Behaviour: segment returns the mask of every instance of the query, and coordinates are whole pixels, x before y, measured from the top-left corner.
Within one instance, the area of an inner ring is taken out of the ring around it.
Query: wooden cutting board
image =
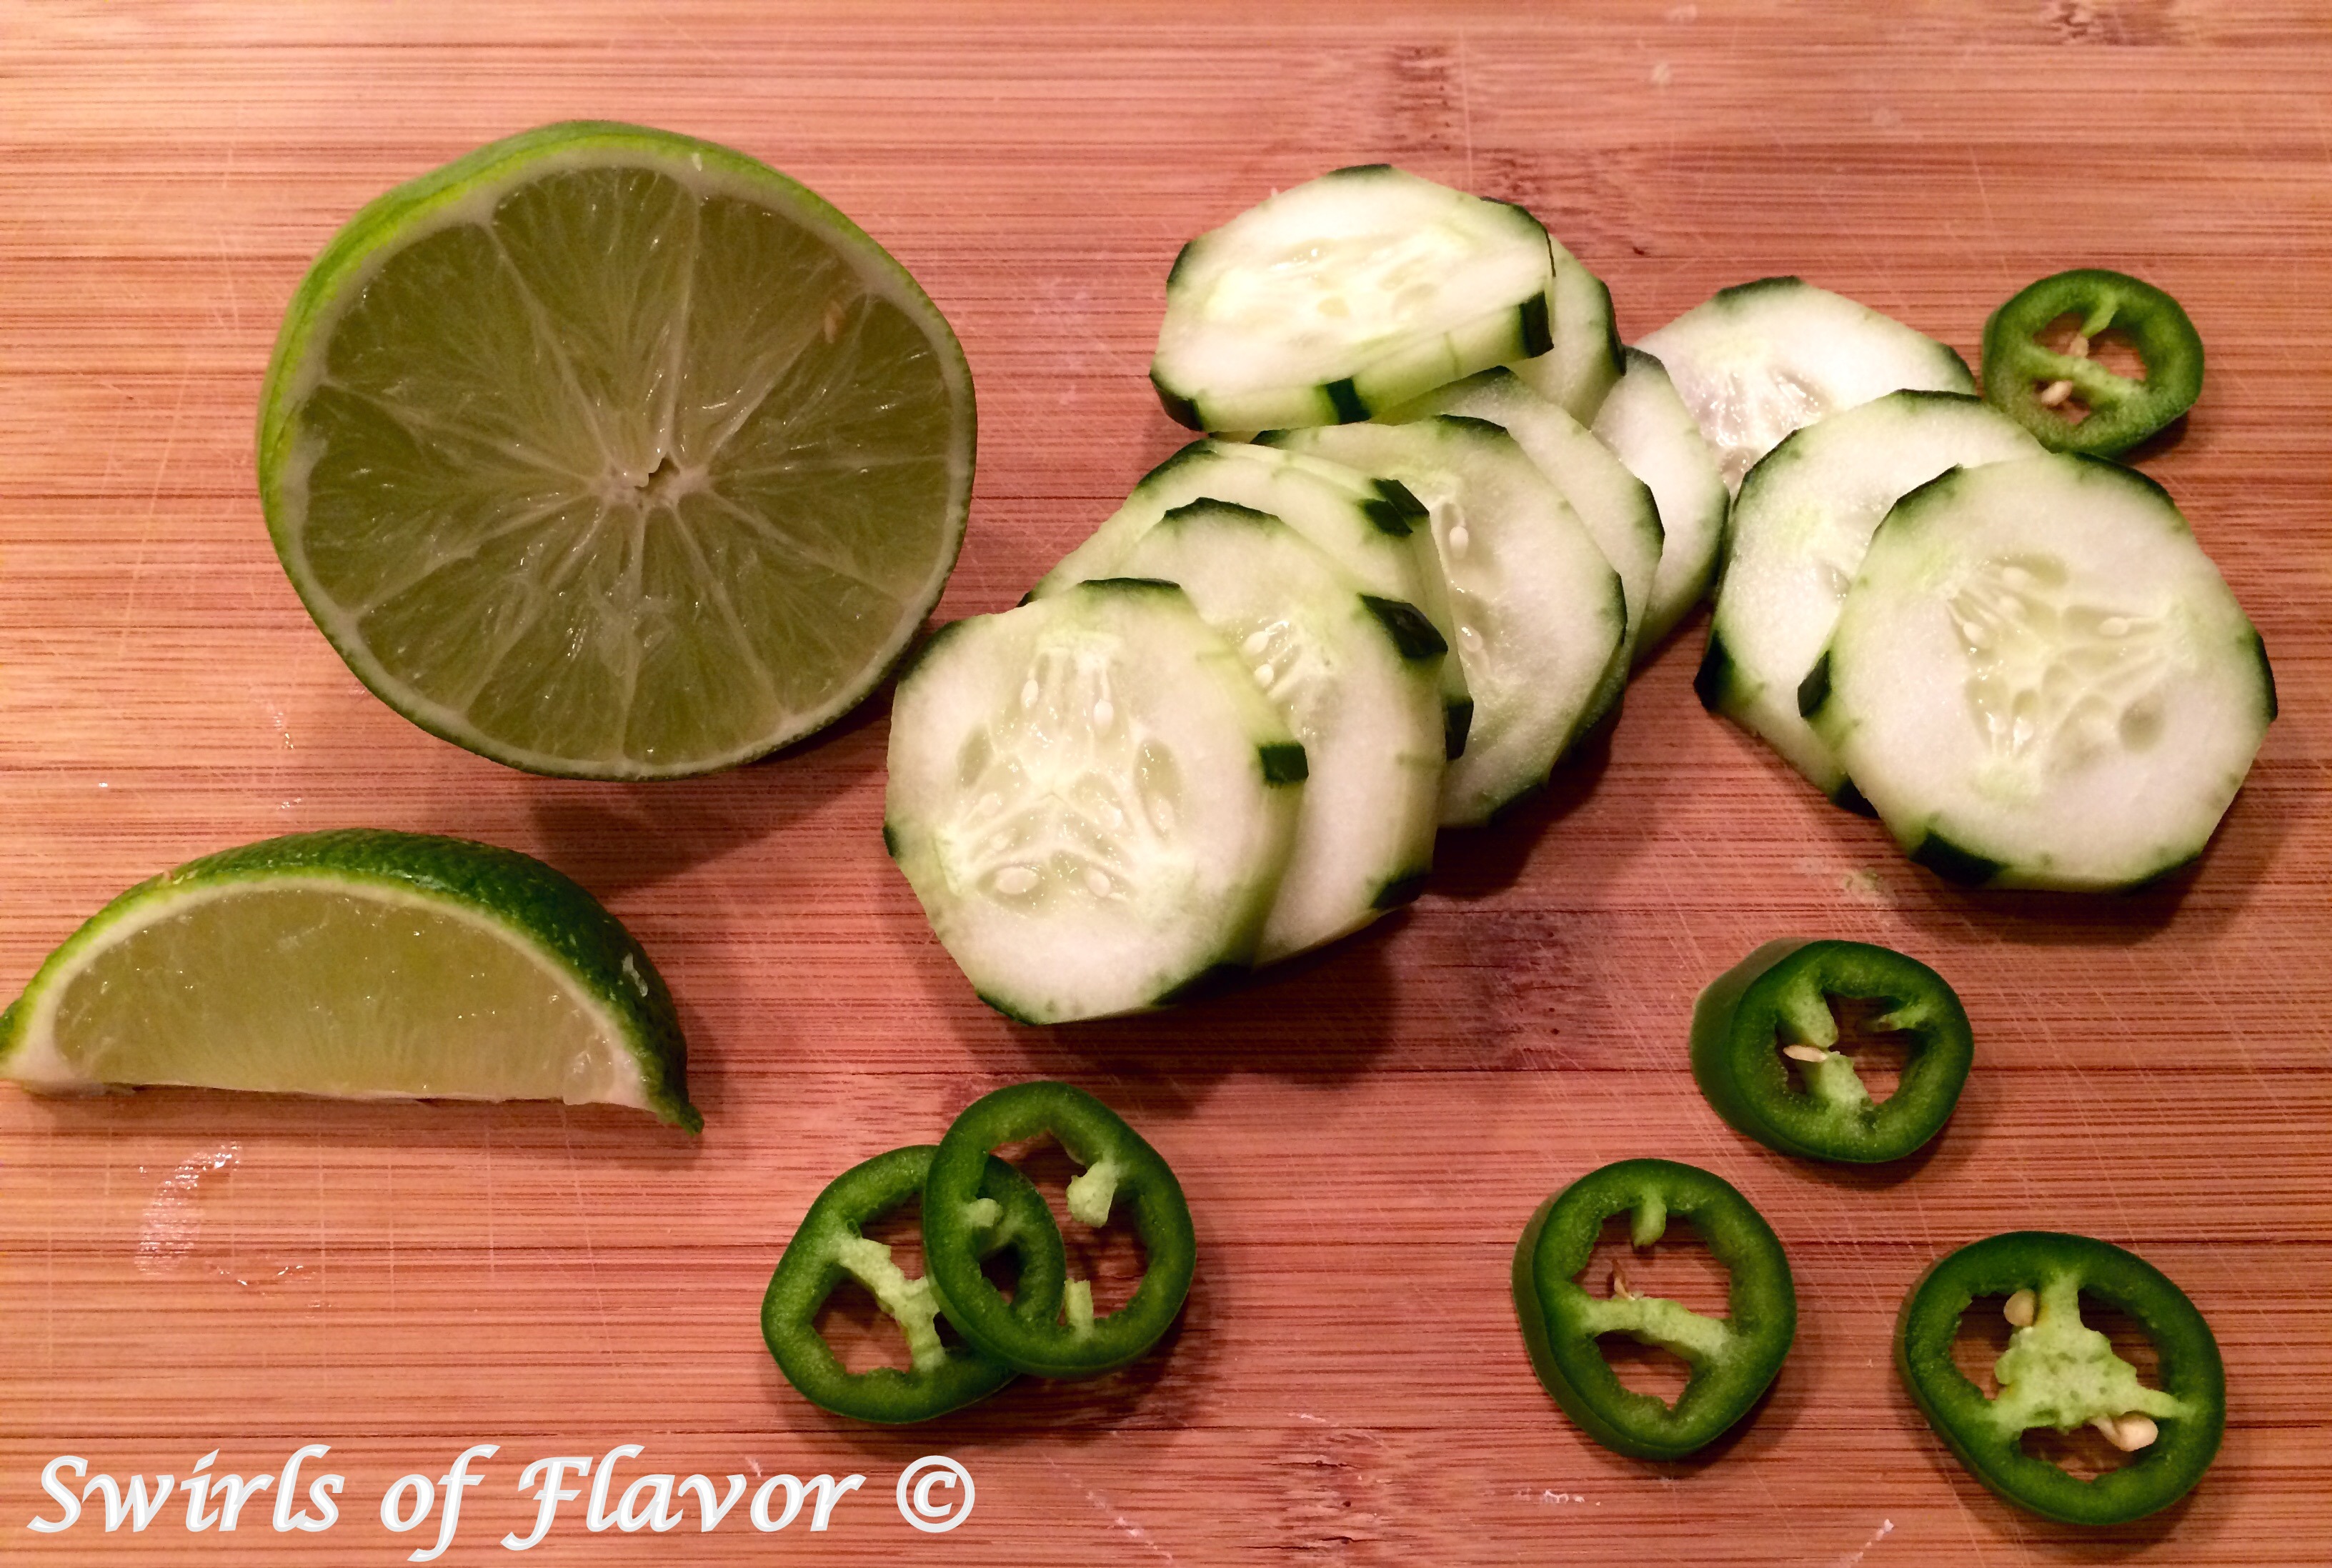
[[[640,1475],[865,1477],[813,1533],[811,1509],[766,1540],[741,1501],[712,1533],[590,1530],[587,1497],[564,1506],[534,1560],[565,1563],[2320,1563],[2332,1559],[2332,963],[2327,963],[2332,473],[2332,17],[2317,0],[2034,0],[2006,6],[1362,6],[26,5],[0,9],[0,990],[121,886],[196,854],[278,832],[359,824],[470,835],[540,855],[599,893],[642,938],[682,999],[702,1139],[613,1110],[325,1104],[176,1091],[55,1104],[0,1089],[0,1555],[33,1563],[395,1563],[435,1543],[441,1515],[392,1534],[381,1494],[486,1443],[446,1563],[502,1561],[535,1516],[519,1473],[543,1456],[619,1454],[610,1507]],[[1179,441],[1143,380],[1167,266],[1181,240],[1325,167],[1378,159],[1529,206],[1610,285],[1630,338],[1735,281],[1797,272],[1974,351],[1985,311],[2033,276],[2087,263],[2141,272],[2184,300],[2210,345],[2210,383],[2184,437],[2148,459],[2265,633],[2284,706],[2248,785],[2191,883],[2121,900],[1977,896],[1944,887],[1692,700],[1697,621],[1636,682],[1616,734],[1514,824],[1445,839],[1434,889],[1409,914],[1226,1000],[1133,1021],[1037,1031],[984,1010],[932,938],[877,840],[886,722],[880,701],[795,756],[700,782],[618,788],[524,778],[430,739],[367,695],[309,624],[269,549],[253,489],[253,402],[280,311],[310,257],[366,198],[486,139],[583,115],[647,122],[731,143],[803,178],[895,251],[958,326],[976,374],[983,429],[971,532],[941,617],[1001,609]],[[758,1338],[758,1299],[792,1225],[831,1175],[890,1145],[932,1140],[976,1094],[1038,1075],[1087,1085],[1142,1125],[1183,1176],[1204,1256],[1171,1349],[1096,1383],[1018,1387],[961,1418],[894,1433],[824,1417],[782,1383]],[[2037,1225],[2090,1232],[2145,1252],[2193,1293],[2225,1348],[2233,1418],[2220,1463],[2185,1506],[2100,1537],[2048,1525],[1993,1501],[1930,1437],[1888,1365],[1894,1308],[1927,1260],[1977,1236]],[[1758,1202],[1790,1248],[1803,1310],[1796,1350],[1755,1424],[1705,1462],[1648,1467],[1583,1441],[1532,1379],[1507,1296],[1509,1251],[1535,1202],[1592,1165],[1644,1153],[1706,1164]],[[1979,1032],[1980,1066],[1950,1133],[1909,1175],[1847,1175],[1780,1159],[1727,1132],[1694,1091],[1682,1046],[1695,991],[1757,942],[1788,932],[1862,937],[1916,952],[1957,982]],[[263,1491],[231,1535],[187,1530],[182,1494],[145,1531],[105,1531],[101,1497],[64,1534],[40,1477],[62,1455],[110,1477],[272,1473],[305,1444],[346,1484],[330,1531],[275,1533]],[[894,1487],[921,1456],[949,1456],[974,1477],[976,1510],[948,1535],[910,1529]]]

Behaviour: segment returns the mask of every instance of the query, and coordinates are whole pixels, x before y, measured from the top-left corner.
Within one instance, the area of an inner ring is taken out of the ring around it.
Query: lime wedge
[[[973,467],[974,413],[969,369],[949,325],[906,271],[848,219],[796,182],[734,151],[678,136],[615,124],[571,122],[502,140],[381,197],[357,215],[320,255],[291,303],[263,389],[257,459],[263,502],[274,544],[308,610],[358,676],[402,715],[458,745],[530,771],[606,779],[681,776],[738,764],[814,731],[861,701],[895,660],[938,598],[961,545]]]
[[[37,1090],[71,1093],[108,1085],[175,1085],[339,1096],[546,1099],[632,1105],[696,1132],[702,1120],[685,1096],[683,1041],[669,992],[639,943],[587,891],[546,865],[521,854],[459,839],[350,829],[269,839],[197,860],[123,893],[49,957],[21,998],[0,1016],[0,1076]]]

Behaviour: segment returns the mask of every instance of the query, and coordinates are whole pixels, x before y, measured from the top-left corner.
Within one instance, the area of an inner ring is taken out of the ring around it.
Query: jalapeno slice
[[[1974,1058],[1970,1022],[1952,988],[1926,964],[1886,948],[1848,941],[1790,939],[1764,944],[1703,991],[1695,1007],[1689,1044],[1693,1075],[1714,1108],[1735,1129],[1782,1152],[1819,1160],[1867,1163],[1898,1160],[1916,1151],[1938,1133],[1954,1110]],[[1899,1036],[1908,1052],[1893,1095],[1875,1103],[1849,1054],[1838,1048],[1841,1033],[1830,1005],[1833,999],[1880,1009],[1859,1027],[1865,1031]]]
[[[865,1227],[917,1197],[923,1189],[938,1147],[923,1145],[897,1149],[856,1166],[835,1180],[815,1201],[783,1253],[764,1296],[761,1319],[765,1342],[785,1377],[806,1397],[829,1411],[869,1421],[897,1424],[922,1420],[974,1403],[1012,1381],[1014,1368],[972,1346],[943,1344],[935,1320],[941,1310],[928,1276],[910,1279],[892,1258],[890,1248],[864,1235]],[[1066,1277],[1066,1251],[1042,1193],[1008,1163],[990,1159],[979,1178],[979,1193],[958,1226],[962,1242],[979,1263],[1008,1249],[1018,1255],[1019,1272],[1009,1312],[1048,1322],[1058,1312]],[[846,1277],[859,1281],[906,1335],[912,1369],[878,1368],[856,1374],[846,1370],[815,1325],[818,1311]]]
[[[2225,1423],[2224,1374],[2219,1351],[2207,1323],[2178,1286],[2136,1255],[2093,1238],[2043,1232],[2015,1232],[1975,1242],[1935,1263],[1911,1292],[1898,1315],[1894,1353],[1904,1382],[1937,1433],[1977,1478],[2007,1500],[2054,1520],[2102,1526],[2137,1518],[2170,1505],[2193,1487],[2216,1455]],[[1963,1315],[1976,1297],[2003,1296],[2014,1331],[1994,1370],[2000,1393],[1990,1399],[1954,1365],[1951,1348]],[[2137,1456],[2087,1481],[2021,1448],[2023,1432],[2043,1427],[2069,1431],[2097,1425],[2115,1446]],[[2084,1294],[2125,1314],[2145,1332],[2158,1355],[2161,1388],[2147,1388],[2104,1335],[2080,1321],[2079,1297]]]
[[[1142,1355],[1168,1331],[1181,1308],[1195,1269],[1195,1237],[1189,1208],[1171,1169],[1155,1150],[1102,1102],[1066,1083],[1035,1082],[998,1090],[975,1102],[960,1115],[942,1140],[927,1180],[922,1218],[927,1275],[948,1317],[968,1341],[1018,1371],[1052,1378],[1080,1378],[1111,1371]],[[1069,1280],[1057,1313],[1033,1314],[1004,1297],[980,1271],[977,1181],[993,1149],[1048,1133],[1084,1170],[1067,1187],[1067,1207],[1072,1217],[1091,1227],[1104,1226],[1119,1200],[1128,1200],[1147,1258],[1147,1268],[1130,1301],[1114,1312],[1095,1316],[1089,1280]]]
[[[2166,426],[2191,406],[2202,388],[2203,348],[2191,320],[2174,298],[2139,279],[2105,269],[2078,269],[2038,280],[1998,308],[1987,321],[1983,342],[1983,396],[2052,450],[2111,457]],[[2115,373],[2089,355],[2089,342],[2110,327],[2129,338],[2145,364],[2144,378],[2136,380]],[[2063,352],[2042,344],[2039,334],[2068,313],[2080,318],[2076,334]],[[2075,399],[2088,411],[2077,421],[2065,409]]]
[[[1542,1205],[1517,1245],[1512,1274],[1515,1305],[1531,1360],[1540,1380],[1572,1420],[1599,1443],[1623,1455],[1649,1459],[1677,1459],[1706,1446],[1739,1421],[1773,1381],[1793,1341],[1796,1312],[1792,1273],[1780,1242],[1761,1215],[1734,1187],[1710,1172],[1676,1162],[1647,1159],[1611,1163],[1582,1178]],[[1666,1298],[1629,1296],[1617,1283],[1610,1297],[1591,1296],[1573,1277],[1588,1264],[1606,1219],[1631,1213],[1631,1238],[1638,1248],[1654,1245],[1672,1217],[1685,1219],[1730,1275],[1726,1317],[1710,1319]],[[1617,1333],[1679,1355],[1692,1371],[1674,1406],[1623,1387],[1597,1342]]]

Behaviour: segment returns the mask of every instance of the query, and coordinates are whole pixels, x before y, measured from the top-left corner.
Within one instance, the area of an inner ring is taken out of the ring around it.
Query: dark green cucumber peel
[[[1763,292],[1774,291],[1784,292],[1806,286],[1800,276],[1790,274],[1773,276],[1746,282],[1721,289],[1711,296],[1711,303],[1721,301],[1730,305],[1742,303]]]
[[[1802,456],[1809,445],[1807,433],[1814,427],[1810,425],[1792,431],[1749,468],[1731,508],[1736,512],[1764,483],[1772,483],[1772,477]],[[1984,399],[1972,394],[1925,388],[1902,388],[1887,396],[1898,399],[1946,404],[1983,405]],[[1930,483],[1960,471],[1956,464],[1926,482]],[[1728,512],[1727,527],[1729,531],[1731,515]]]
[[[1797,704],[1802,718],[1811,721],[1828,700],[1831,693],[1830,655],[1826,649],[1802,682],[1797,693]]]
[[[1706,712],[1723,712],[1735,693],[1737,667],[1718,634],[1714,629],[1693,684],[1694,690]],[[1829,656],[1826,652],[1799,687],[1798,701],[1802,717],[1811,718],[1830,695]],[[1875,818],[1876,809],[1849,778],[1828,796],[1833,804],[1855,815]]]
[[[1160,380],[1153,370],[1150,378],[1152,384],[1165,414],[1177,424],[1190,429],[1201,430],[1205,428],[1195,401],[1171,389]]]
[[[1983,405],[1986,402],[1980,395],[1933,388],[1901,388],[1888,396],[1908,400],[1949,404],[1967,404]]]
[[[1792,274],[1754,280],[1719,290],[1710,300],[1711,304],[1722,301],[1729,307],[1751,301],[1756,294],[1769,291],[1782,291],[1810,286],[1800,277]],[[1957,366],[1971,386],[1977,384],[1964,357],[1947,344],[1931,339],[1936,348]]]
[[[1280,521],[1272,514],[1249,506],[1207,497],[1202,497],[1163,512],[1159,521],[1161,524],[1173,522],[1186,517],[1220,516],[1228,519],[1252,523],[1276,523]]]
[[[1381,531],[1394,537],[1407,537],[1414,531],[1414,525],[1428,519],[1430,512],[1405,485],[1395,480],[1376,477],[1373,482],[1377,493],[1376,497],[1362,503],[1363,511],[1372,524]]]
[[[1139,480],[1133,489],[1139,490],[1152,484],[1186,464],[1195,463],[1211,463],[1220,460],[1211,437],[1202,437],[1188,443],[1162,460]]]
[[[1431,422],[1477,433],[1485,433],[1511,439],[1511,435],[1506,427],[1489,420],[1471,416],[1444,413],[1430,416]]]
[[[1518,788],[1513,794],[1498,804],[1482,822],[1469,826],[1490,831],[1499,830],[1534,808],[1552,786],[1555,778],[1563,771],[1562,763],[1564,758],[1558,758],[1557,764],[1546,773]],[[1564,757],[1568,756],[1571,748],[1566,745]]]
[[[1919,509],[1933,503],[1962,478],[1966,471],[1955,464],[1900,496],[1882,520],[1879,527],[1904,526]],[[1796,701],[1800,716],[1811,722],[1829,699],[1832,686],[1830,651],[1826,648],[1799,685]]]
[[[1445,760],[1455,760],[1465,752],[1476,704],[1469,698],[1445,707]]]
[[[1195,238],[1186,242],[1179,248],[1174,260],[1171,266],[1166,281],[1166,288],[1171,291],[1180,275],[1199,241]]]
[[[1791,432],[1752,465],[1744,476],[1728,512],[1728,526],[1731,511],[1736,511],[1778,473],[1801,459],[1808,446],[1800,439],[1811,426],[1804,426]]]
[[[1801,685],[1797,695],[1801,717],[1811,722],[1828,701],[1831,691],[1829,651],[1825,650]],[[1851,814],[1875,819],[1878,813],[1853,779],[1846,777],[1828,797],[1832,804]],[[1944,846],[1936,853],[1945,855],[1950,865],[1972,868],[1979,865],[1988,868],[1977,881],[1986,881],[2001,868],[1998,864],[1981,859],[1931,836],[1923,845],[1929,843]],[[1930,866],[1952,880],[1962,880],[1938,865]],[[1921,850],[1909,854],[1912,860],[1921,862]]]
[[[1693,690],[1705,710],[1713,713],[1722,712],[1733,691],[1736,667],[1720,636],[1713,630],[1693,682]]]
[[[1876,819],[1876,808],[1850,778],[1842,779],[1840,785],[1829,797],[1832,804],[1851,814]]]
[[[2179,878],[2198,865],[2204,856],[2205,848],[2198,848],[2191,854],[2173,861],[2162,868],[2141,878],[2118,891],[2127,896],[2157,890]]]
[[[2165,507],[2179,521],[2180,531],[2192,532],[2185,523],[2184,514],[2165,486],[2150,475],[2109,458],[2085,453],[2065,453],[2059,455],[2071,458],[2079,464],[2085,477],[2107,484],[2133,484],[2145,492],[2148,498]]]
[[[1249,964],[1219,961],[1158,996],[1150,1005],[1162,1009],[1221,994],[1242,983],[1253,971]]]
[[[1429,870],[1419,870],[1401,874],[1382,884],[1370,904],[1373,910],[1387,911],[1413,902],[1420,895],[1428,882],[1429,874]]]
[[[1900,515],[1907,515],[1935,502],[1964,477],[1968,471],[1962,466],[1954,464],[1898,497],[1879,524],[1883,528]]]
[[[1553,347],[1552,276],[1547,286],[1517,305],[1520,350],[1515,359],[1532,359],[1552,351]],[[1543,236],[1547,235],[1544,225],[1523,204],[1503,198],[1485,197],[1487,202],[1512,209]],[[1610,320],[1607,288],[1606,321]]]
[[[1179,982],[1142,1005],[1149,1009],[1162,1009],[1221,994],[1239,985],[1252,973],[1252,966],[1245,962],[1219,961],[1209,963],[1190,978]],[[981,1002],[1013,1023],[1039,1028],[1056,1027],[1026,1014],[994,994],[980,990],[975,994]]]
[[[911,649],[901,661],[896,669],[893,680],[894,687],[903,684],[932,655],[933,651],[969,624],[969,620],[960,619],[946,624],[935,629],[921,645]],[[1021,603],[1025,605],[1032,596],[1024,596]]]
[[[1515,303],[1515,347],[1510,357],[1516,359],[1534,358],[1553,349],[1552,279],[1531,297]],[[1310,388],[1320,403],[1319,415],[1308,423],[1326,425],[1364,422],[1381,411],[1359,392],[1356,377],[1349,376]],[[1177,423],[1199,431],[1210,428],[1206,414],[1195,399],[1161,383],[1153,369],[1151,379],[1164,409]],[[1399,172],[1392,165],[1379,163],[1332,170],[1317,179],[1371,178]],[[1479,198],[1513,210],[1544,241],[1546,234],[1544,225],[1518,203],[1490,198]],[[1194,238],[1179,251],[1167,278],[1170,290],[1185,267],[1199,242]]]
[[[1544,232],[1544,225],[1523,203],[1508,198],[1483,196],[1480,199],[1493,205],[1508,207],[1525,218]]]
[[[1617,330],[1616,313],[1608,284],[1599,277],[1594,280],[1602,298],[1602,319],[1605,326],[1606,349],[1609,364],[1615,377],[1624,372],[1626,349]]]
[[[1991,883],[2005,867],[2004,864],[1970,851],[1931,829],[1908,852],[1908,859],[1931,870],[1946,881],[1971,887],[1982,887]]]
[[[1266,783],[1274,787],[1304,783],[1308,777],[1308,763],[1304,747],[1299,742],[1258,746],[1257,753]]]
[[[1632,345],[1623,345],[1620,359],[1620,369],[1623,377],[1634,370],[1640,365],[1651,368],[1645,374],[1657,373],[1663,377],[1667,376],[1666,367],[1657,357]]]
[[[1404,661],[1412,662],[1444,656],[1449,652],[1447,643],[1429,621],[1414,607],[1403,601],[1362,594],[1361,602],[1387,629]]]
[[[2279,702],[2274,674],[2262,637],[2254,627],[2252,640],[2260,670],[2266,701],[2267,717],[2270,722],[2279,717]]]
[[[1030,1027],[1043,1027],[1038,1020],[1021,1012],[992,994],[985,991],[975,991],[979,1000],[1011,1022]]]
[[[1624,636],[1615,647],[1591,700],[1558,754],[1557,760],[1580,740],[1605,723],[1620,708],[1632,665],[1632,651]],[[1610,599],[1614,616],[1624,627],[1627,622],[1627,608],[1624,587],[1615,574],[1610,580]]]
[[[1090,579],[1077,586],[1083,588],[1096,592],[1151,593],[1164,592],[1180,595],[1184,592],[1180,585],[1167,579],[1129,577],[1115,577]]]
[[[1522,348],[1519,358],[1529,359],[1551,352],[1553,347],[1549,296],[1543,291],[1524,301],[1518,306]]]

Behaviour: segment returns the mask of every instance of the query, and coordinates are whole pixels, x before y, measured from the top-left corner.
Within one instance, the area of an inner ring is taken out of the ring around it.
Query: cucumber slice
[[[1582,425],[1591,422],[1624,370],[1621,348],[1608,286],[1550,236],[1553,265],[1552,348],[1545,354],[1516,362],[1510,368],[1535,390],[1558,405]]]
[[[1381,423],[1401,423],[1439,413],[1480,418],[1505,429],[1570,502],[1620,580],[1627,607],[1628,624],[1623,656],[1631,660],[1639,632],[1649,609],[1651,589],[1662,553],[1663,533],[1651,490],[1572,416],[1506,368],[1480,372],[1381,416]]]
[[[1973,394],[1976,388],[1966,364],[1954,349],[1854,301],[1788,276],[1728,287],[1643,339],[1639,346],[1660,359],[1718,456],[1719,470],[1729,489],[1736,490],[1749,467],[1794,429],[1903,387]]]
[[[1444,775],[1439,817],[1444,825],[1475,825],[1544,782],[1565,746],[1605,711],[1624,682],[1627,665],[1618,658],[1627,623],[1621,583],[1570,505],[1506,432],[1486,422],[1452,415],[1395,425],[1356,425],[1275,433],[1267,439],[1294,449],[1324,455],[1401,482],[1428,506],[1458,621],[1457,649],[1477,704],[1467,748]]]
[[[2260,639],[2166,493],[2145,476],[2098,459],[2047,454],[1949,472],[1901,499],[1879,526],[1843,603],[1829,648],[1807,679],[1801,701],[1816,730],[1910,856],[1955,881],[2089,890],[2134,885],[2198,856],[2241,784],[2275,711],[2272,678]]]
[[[1373,596],[1418,606],[1447,643],[1456,632],[1447,588],[1420,502],[1400,485],[1318,457],[1241,443],[1206,439],[1184,446],[1145,476],[1118,510],[1037,585],[1030,597],[1041,598],[1090,578],[1125,575],[1123,562],[1140,538],[1170,511],[1204,498],[1228,502],[1276,517],[1329,555]],[[1438,675],[1445,708],[1446,755],[1455,758],[1465,747],[1473,705],[1459,660],[1444,659]]]
[[[1183,247],[1167,280],[1167,306],[1151,377],[1170,417],[1199,430],[1232,431],[1352,422],[1474,371],[1550,350],[1553,258],[1545,230],[1522,207],[1472,196],[1381,164],[1338,170],[1279,193]]]
[[[1266,962],[1335,940],[1416,896],[1430,866],[1443,764],[1442,710],[1436,674],[1448,645],[1414,606],[1369,595],[1348,572],[1279,520],[1249,509],[1208,500],[1176,509],[1142,537],[1124,561],[1127,573],[1180,584],[1203,618],[1238,649],[1250,673],[1305,750],[1308,770],[1293,847],[1257,944],[1257,962]]]
[[[1200,619],[1184,592],[1170,583],[1109,580],[1085,584],[1006,613],[954,622],[932,638],[897,687],[889,746],[885,840],[943,944],[985,1000],[1010,1017],[1037,1024],[1103,1016],[1165,1004],[1217,972],[1249,963],[1292,843],[1305,769],[1303,749],[1254,683],[1238,654]]]
[[[1658,359],[1632,347],[1624,352],[1624,372],[1600,408],[1591,430],[1652,492],[1663,534],[1662,549],[1631,656],[1639,664],[1648,658],[1711,587],[1731,499],[1717,468],[1716,455]]]
[[[1951,393],[1901,391],[1821,420],[1786,437],[1746,474],[1731,512],[1726,567],[1696,688],[1705,706],[1732,718],[1759,736],[1825,794],[1838,799],[1848,790],[1846,770],[1799,714],[1798,690],[1830,638],[1840,603],[1879,522],[1897,499],[1946,470],[2037,455],[2042,449],[2020,425],[1979,399]]]

